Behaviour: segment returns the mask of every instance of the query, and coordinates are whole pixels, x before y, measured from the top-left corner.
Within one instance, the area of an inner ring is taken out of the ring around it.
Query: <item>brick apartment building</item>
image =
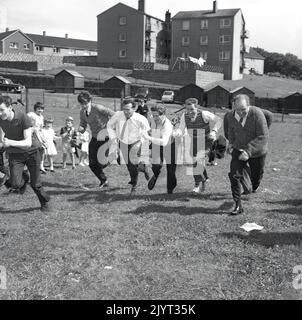
[[[119,3],[98,15],[98,49],[99,53],[98,58],[98,63],[131,63],[144,62],[159,63],[166,62],[170,59],[171,45],[171,14],[167,10],[165,21],[152,16],[145,13],[145,0],[139,0],[138,5],[138,10],[121,3]]]
[[[228,9],[218,10],[218,6],[217,1],[213,1],[213,10],[191,11],[182,11],[176,14],[172,19],[172,61],[174,61],[179,57],[187,58],[190,56],[198,59],[201,57],[206,60],[206,64],[214,66],[219,66],[223,68],[224,74],[226,80],[237,80],[242,78],[244,68],[245,40],[249,36],[245,28],[245,21],[241,9]]]

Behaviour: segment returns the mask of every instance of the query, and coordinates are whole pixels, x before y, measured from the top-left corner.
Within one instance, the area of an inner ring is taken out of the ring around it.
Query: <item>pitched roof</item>
[[[76,71],[72,70],[64,69],[62,70],[55,75],[57,75],[65,71],[66,72],[70,74],[75,77],[85,78],[84,77],[84,76]]]
[[[97,42],[95,41],[84,40],[60,37],[46,36],[34,34],[25,34],[34,41],[37,45],[44,46],[58,47],[63,48],[80,49],[93,50],[97,50]]]
[[[8,37],[17,32],[19,32],[20,33],[31,41],[33,42],[33,40],[27,35],[20,30],[18,29],[9,31],[1,33],[0,34],[0,41],[3,40]]]
[[[229,89],[225,87],[222,85],[214,85],[216,86],[211,86],[206,89],[206,92],[209,92],[215,89],[220,88],[228,92],[229,92]]]
[[[240,86],[242,87],[238,87],[230,91],[231,94],[235,93],[243,89],[245,89],[253,93],[255,93],[253,91],[246,87],[244,86]]]
[[[112,79],[116,78],[125,83],[126,84],[131,84],[131,82],[124,77],[120,76],[113,76],[113,77],[107,80],[108,81]]]
[[[266,59],[255,50],[256,49],[250,48],[249,52],[244,54],[244,58],[255,59],[261,60],[265,60]]]
[[[217,12],[215,13],[211,10],[190,11],[181,11],[176,14],[172,19],[183,19],[202,18],[212,18],[217,17],[234,16],[238,13],[237,12],[241,10],[241,9],[237,8],[239,9],[227,9],[217,10]]]
[[[9,36],[10,35],[16,32],[18,30],[13,30],[11,31],[0,33],[0,40],[2,40]]]
[[[116,8],[117,7],[123,6],[136,12],[137,13],[143,14],[148,17],[150,17],[154,19],[158,20],[162,22],[164,22],[164,21],[160,19],[148,14],[144,12],[142,12],[139,10],[129,6],[123,3],[119,3],[113,6],[101,13],[96,17],[98,17],[106,13],[111,10]]]

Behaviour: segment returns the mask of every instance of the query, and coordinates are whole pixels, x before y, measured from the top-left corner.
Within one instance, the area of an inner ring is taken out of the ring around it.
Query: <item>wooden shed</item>
[[[283,112],[288,114],[292,113],[293,114],[302,114],[302,95],[300,92],[296,92],[289,95],[287,95],[279,99],[280,112]]]
[[[125,78],[120,76],[115,76],[111,78],[104,82],[102,92],[103,90],[103,96],[115,98],[121,98],[121,94],[123,97],[130,96],[131,94],[131,82]]]
[[[207,107],[211,108],[212,107],[223,108],[221,107],[228,108],[230,107],[230,92],[225,88],[219,85],[216,86],[206,91],[206,95]]]
[[[189,98],[196,98],[201,106],[204,104],[205,96],[204,89],[200,87],[195,84],[190,84],[183,87],[179,90],[179,98],[182,103],[183,103]]]
[[[250,100],[250,105],[255,105],[255,93],[251,90],[245,87],[241,87],[234,89],[231,91],[230,92],[230,106],[232,105],[232,101],[236,96],[240,94],[244,94],[248,96],[249,96]]]
[[[76,88],[77,89],[84,89],[85,85],[85,80],[84,76],[77,72],[73,70],[69,70],[65,69],[55,75],[55,82],[56,92],[61,93],[74,93]]]

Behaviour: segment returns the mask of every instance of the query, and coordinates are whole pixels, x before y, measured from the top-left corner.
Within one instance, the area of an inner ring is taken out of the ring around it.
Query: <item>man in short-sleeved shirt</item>
[[[40,170],[41,154],[39,150],[41,145],[37,139],[32,134],[32,124],[30,119],[25,113],[14,111],[12,108],[12,102],[11,98],[7,96],[0,97],[0,147],[4,147],[9,157],[10,177],[10,182],[14,190],[22,194],[25,192],[26,186],[29,180],[28,174],[24,172],[24,167],[27,166],[30,174],[31,186],[40,201],[42,211],[47,211],[49,208],[48,203],[50,198],[43,189],[40,176]]]

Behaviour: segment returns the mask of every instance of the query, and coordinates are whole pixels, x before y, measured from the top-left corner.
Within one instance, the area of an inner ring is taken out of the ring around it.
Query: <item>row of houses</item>
[[[207,65],[220,67],[223,71],[225,80],[236,80],[241,79],[243,73],[248,73],[252,71],[259,74],[263,74],[264,68],[264,58],[255,51],[248,48],[245,41],[249,36],[241,9],[219,9],[217,0],[213,2],[213,8],[209,10],[191,11],[181,11],[172,17],[170,11],[166,11],[164,21],[145,12],[145,0],[138,0],[138,10],[120,2],[97,16],[97,23],[98,37],[97,41],[89,41],[77,39],[70,39],[67,34],[63,37],[53,37],[47,36],[45,30],[42,35],[24,33],[20,30],[7,31],[0,34],[0,54],[11,53],[22,53],[38,55],[77,56],[97,56],[97,64],[101,66],[111,66],[115,67],[128,66],[132,64],[143,63],[163,64],[173,66],[178,57],[186,59],[192,57],[197,59],[202,58]]]

